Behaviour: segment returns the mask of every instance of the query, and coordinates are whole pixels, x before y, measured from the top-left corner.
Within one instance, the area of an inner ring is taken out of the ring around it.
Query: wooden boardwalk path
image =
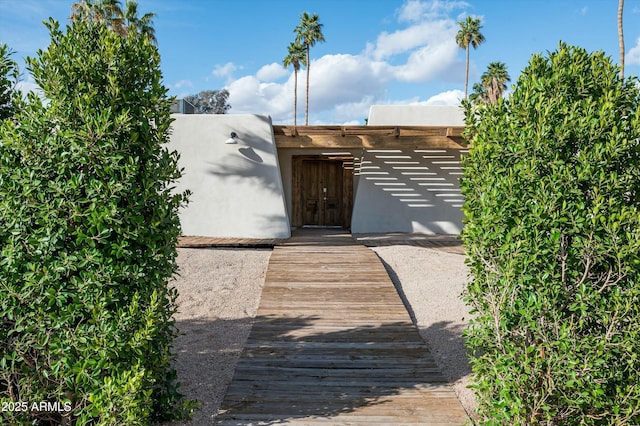
[[[257,317],[216,420],[217,425],[321,425],[464,425],[468,419],[458,399],[439,370],[412,322],[384,267],[373,251],[355,242],[348,233],[334,232],[305,231],[275,248],[271,256]]]

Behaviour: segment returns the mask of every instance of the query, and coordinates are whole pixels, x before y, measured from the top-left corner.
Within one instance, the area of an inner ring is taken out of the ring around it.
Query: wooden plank
[[[271,248],[283,241],[282,239],[262,239],[240,238],[213,237],[193,236],[182,236],[179,237],[177,246],[183,248],[196,248],[217,247],[244,248],[242,247],[253,248]]]
[[[386,367],[397,367],[400,360],[404,360],[403,356],[385,360],[374,357],[366,361],[360,359],[357,364],[350,359],[319,359],[316,357],[309,355],[294,358],[288,357],[284,359],[279,358],[273,359],[264,358],[250,359],[251,360],[244,359],[238,362],[238,368],[244,365],[259,366],[266,366],[288,368],[333,368],[368,369]],[[405,367],[414,368],[412,367],[437,368],[436,363],[429,363],[422,359],[418,360],[414,359],[406,361]]]
[[[216,420],[216,424],[330,424],[335,425],[374,424],[464,424],[468,417],[419,335],[378,257],[372,251],[354,243],[351,238],[338,232],[305,231],[296,235],[284,245],[277,246],[271,256],[257,317]],[[338,242],[333,245],[326,240]]]
[[[436,135],[404,136],[388,136],[372,134],[358,135],[348,135],[344,136],[321,134],[309,134],[303,136],[291,137],[280,135],[275,135],[275,140],[277,149],[358,149],[366,148],[371,149],[468,149],[461,137],[451,137],[440,134]]]
[[[346,397],[373,397],[377,393],[385,390],[385,388],[379,388],[356,386],[345,383],[337,387],[333,387],[326,385],[318,385],[313,387],[297,388],[295,394],[291,391],[292,386],[288,386],[286,382],[263,383],[259,382],[241,381],[233,381],[228,388],[227,394],[231,395],[235,398],[243,397],[247,401],[255,397],[261,398],[270,394],[276,395],[280,398],[302,395],[304,396],[335,395],[343,395]],[[393,393],[387,393],[387,395],[403,395],[409,392],[419,394],[423,399],[438,398],[455,398],[446,382],[440,381],[436,382],[431,382],[427,385],[423,385],[406,388],[407,387],[399,387],[393,390]],[[319,402],[323,402],[320,398]]]

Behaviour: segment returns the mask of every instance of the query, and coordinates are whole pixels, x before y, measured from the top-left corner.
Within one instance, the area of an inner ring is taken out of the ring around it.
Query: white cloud
[[[351,120],[341,123],[341,125],[348,126],[354,126],[363,125],[364,123],[364,121],[354,120]]]
[[[372,104],[393,103],[398,100],[388,99],[387,91],[390,84],[397,82],[426,82],[437,79],[451,81],[452,76],[463,75],[456,70],[463,64],[458,58],[460,51],[455,43],[456,19],[448,16],[453,10],[468,7],[467,3],[458,1],[450,2],[409,0],[397,12],[398,21],[407,24],[396,31],[381,33],[374,42],[368,43],[360,54],[328,54],[313,60],[310,67],[310,123],[363,123]],[[229,102],[232,106],[231,113],[253,113],[270,115],[275,123],[293,123],[294,74],[276,62],[262,66],[255,74],[228,80],[227,88],[230,93]],[[425,101],[418,98],[408,102],[433,105],[458,105],[464,94],[459,90],[449,90],[431,97]],[[305,94],[305,70],[298,73],[298,122],[304,122]],[[214,75],[228,77],[239,69],[235,64],[216,65]],[[286,81],[280,80],[288,74]]]
[[[375,102],[375,98],[372,96],[368,96],[356,102],[344,103],[336,106],[333,112],[336,122],[340,122],[342,120],[341,124],[346,125],[360,125],[364,124],[364,121],[368,116],[370,108]]]
[[[460,105],[461,100],[464,98],[464,91],[456,89],[454,90],[450,90],[439,93],[430,97],[426,100],[421,100],[417,97],[409,99],[403,99],[390,102],[388,103],[392,105],[446,105],[455,106]]]
[[[279,79],[289,74],[289,73],[283,66],[275,62],[268,65],[263,66],[256,74],[257,78],[262,81],[274,81]]]
[[[384,62],[374,61],[360,55],[338,54],[340,55],[326,55],[311,64],[310,71],[311,75],[310,82],[311,101],[315,108],[325,108],[345,102],[358,102],[369,95],[375,97],[383,93],[383,89],[392,77],[392,68]]]
[[[371,60],[364,56],[344,54],[340,55],[326,55],[311,63],[310,72],[310,111],[323,111],[332,110],[332,116],[340,122],[352,119],[361,121],[366,116],[369,106],[383,95],[385,86],[392,77],[392,71],[388,64]],[[258,76],[245,76],[232,82],[227,86],[230,93],[229,101],[234,113],[259,113],[272,115],[274,121],[293,120],[294,77],[292,73],[284,83],[262,81]],[[305,101],[305,71],[298,73],[298,117],[303,120]]]
[[[625,56],[625,63],[631,65],[640,65],[640,39],[639,37],[636,41],[636,45],[627,52]]]
[[[397,12],[398,20],[401,22],[414,22],[422,18],[423,14],[430,9],[432,4],[425,2],[421,2],[417,0],[410,0],[403,5]]]
[[[397,12],[398,20],[401,22],[416,22],[425,19],[433,19],[447,14],[457,9],[463,9],[469,7],[468,3],[464,1],[442,1],[436,0],[430,1],[408,0]]]
[[[227,62],[225,65],[216,64],[212,72],[212,75],[223,78],[232,78],[233,74],[239,68],[231,62]]]
[[[384,32],[378,36],[373,53],[373,57],[379,60],[388,58],[398,54],[404,53],[429,42],[430,23],[425,22],[390,34],[386,32]]]
[[[450,90],[438,94],[431,97],[424,103],[427,105],[460,105],[461,100],[464,98],[464,92],[460,90]]]
[[[178,89],[182,88],[183,87],[193,87],[193,84],[191,80],[180,80],[172,86],[173,88]]]
[[[370,44],[365,52],[377,60],[385,60],[391,62],[396,62],[406,57],[405,62],[393,67],[395,77],[402,81],[419,82],[434,78],[443,73],[455,63],[459,48],[455,42],[455,35],[457,30],[456,23],[452,18],[421,22],[390,34],[385,32],[379,36],[375,45]]]
[[[445,74],[445,71],[455,64],[458,52],[457,46],[453,39],[445,39],[437,43],[430,44],[411,53],[406,63],[394,68],[395,75],[399,80],[411,82],[424,82]]]
[[[246,76],[231,82],[227,87],[230,93],[229,102],[232,107],[231,113],[253,113],[269,115],[275,118],[286,116],[289,110],[293,108],[293,97],[291,97],[290,103],[286,87],[287,83],[262,82],[255,76]]]

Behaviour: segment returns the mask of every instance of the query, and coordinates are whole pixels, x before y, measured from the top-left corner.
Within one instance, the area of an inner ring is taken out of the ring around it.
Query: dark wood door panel
[[[304,208],[303,213],[303,225],[319,225],[321,220],[321,207],[320,198],[321,196],[320,189],[321,169],[319,161],[302,161],[302,199]]]
[[[352,188],[353,182],[352,169],[346,170],[344,166],[346,159],[329,159],[321,157],[302,157],[293,158],[293,226],[309,225],[322,226],[336,226],[349,227],[352,204]],[[348,162],[352,164],[352,158]]]
[[[342,162],[340,161],[326,161],[323,165],[322,176],[323,196],[323,226],[342,226]]]

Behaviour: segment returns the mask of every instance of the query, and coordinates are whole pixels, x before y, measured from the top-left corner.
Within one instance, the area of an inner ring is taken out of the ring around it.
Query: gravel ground
[[[175,342],[174,351],[177,355],[176,367],[181,385],[180,390],[189,399],[197,399],[200,403],[200,408],[189,421],[165,423],[169,425],[210,425],[222,401],[228,385],[232,379],[235,366],[250,332],[252,321],[256,314],[271,251],[267,249],[195,249],[179,248],[178,252],[179,276],[174,283],[179,293],[178,301],[179,311],[175,316],[180,335]]]
[[[177,322],[181,334],[175,342],[176,364],[182,392],[189,399],[197,399],[202,405],[190,421],[165,423],[172,426],[211,424],[221,403],[257,311],[271,250],[253,249],[192,249],[180,248],[178,259],[181,274],[174,283],[179,292]],[[460,297],[467,277],[467,269],[464,263],[464,256],[421,247],[396,245],[375,248],[402,296],[419,330],[468,413],[472,413],[475,406],[473,394],[466,386],[470,375],[461,332],[467,324],[468,310]]]

